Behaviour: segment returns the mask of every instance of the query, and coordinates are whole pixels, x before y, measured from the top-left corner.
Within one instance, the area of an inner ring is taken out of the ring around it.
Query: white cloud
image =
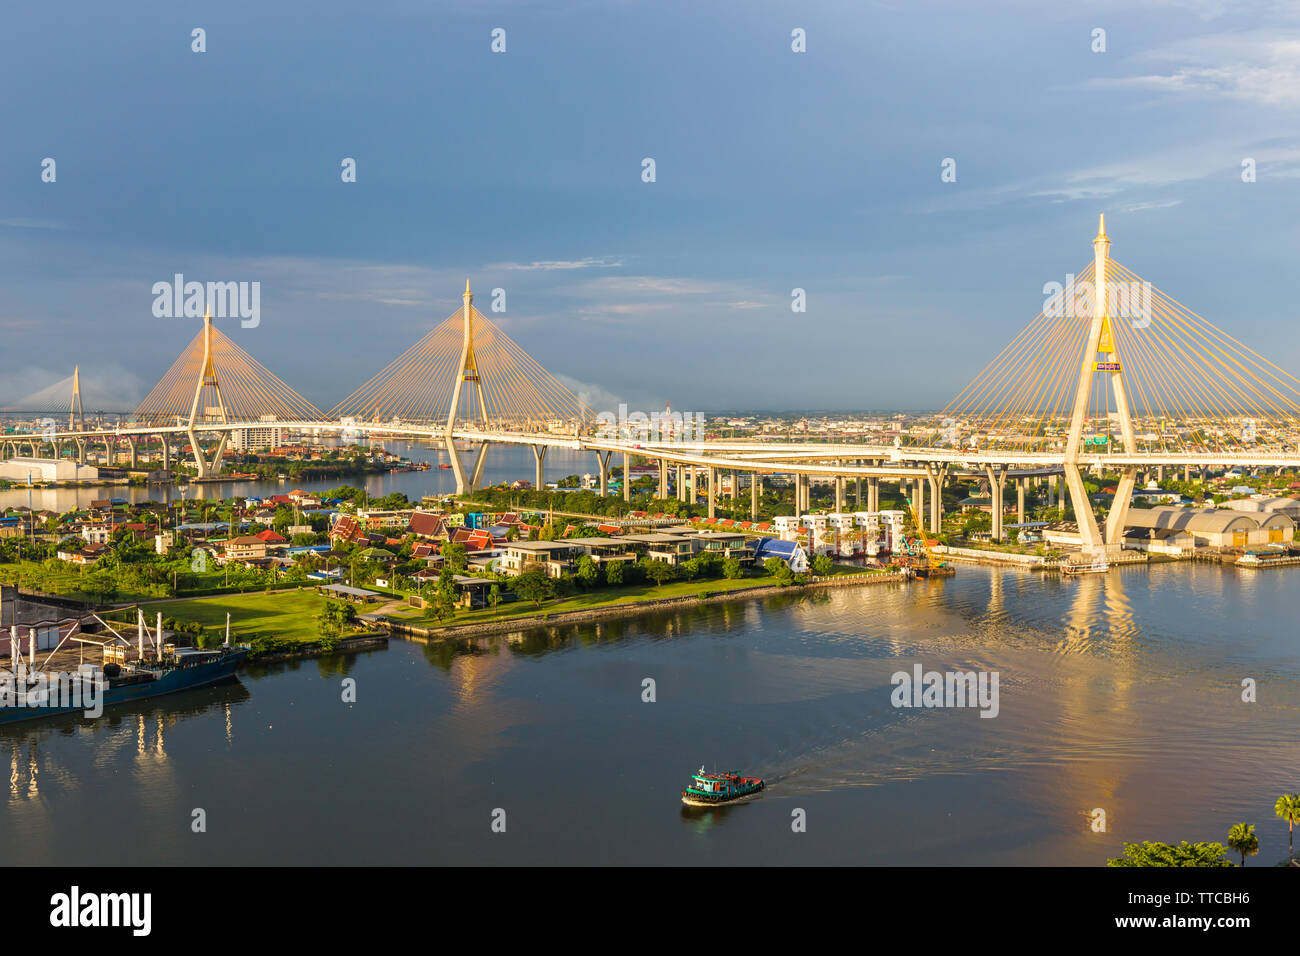
[[[525,263],[499,263],[484,267],[486,271],[565,271],[590,268],[615,268],[623,266],[623,260],[604,257],[590,257],[578,260],[544,260]]]
[[[1213,34],[1175,42],[1142,54],[1135,60],[1172,64],[1167,72],[1143,73],[1125,77],[1093,79],[1082,85],[1087,89],[1131,89],[1158,93],[1238,100],[1270,107],[1293,109],[1300,107],[1300,34],[1293,30],[1261,29],[1251,31]]]

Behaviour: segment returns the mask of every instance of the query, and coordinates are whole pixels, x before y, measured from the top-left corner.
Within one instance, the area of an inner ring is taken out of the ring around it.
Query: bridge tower
[[[1104,374],[1113,393],[1124,451],[1131,455],[1137,452],[1127,392],[1123,378],[1122,361],[1117,349],[1117,340],[1112,330],[1107,283],[1110,241],[1106,233],[1103,214],[1099,222],[1099,232],[1094,241],[1094,274],[1093,315],[1080,365],[1079,376],[1064,452],[1064,476],[1077,521],[1084,551],[1094,555],[1116,552],[1122,547],[1124,529],[1137,473],[1136,467],[1128,466],[1122,469],[1115,496],[1103,530],[1099,528],[1084,484],[1080,465],[1082,434],[1088,407],[1099,371]]]
[[[75,365],[74,371],[69,419],[69,430],[79,429],[83,422],[83,411],[79,380],[79,365]]]
[[[461,351],[450,403],[445,434],[445,442],[455,476],[458,495],[475,490],[481,480],[489,442],[481,442],[472,473],[467,474],[455,445],[454,434],[459,413],[463,386],[469,383],[473,385],[474,393],[467,422],[473,425],[475,404],[481,421],[480,426],[486,432],[488,425],[488,415],[474,349],[473,314],[473,296],[468,277],[463,297],[463,334]]]
[[[200,446],[194,427],[199,417],[201,397],[205,388],[211,388],[215,397],[218,420],[223,423],[230,421],[213,361],[211,308],[205,310],[203,336],[203,356],[190,410],[187,431],[196,464],[198,478],[205,478],[219,474],[226,445],[230,435],[229,431],[220,431],[217,445],[210,461],[206,459]],[[208,409],[204,410],[205,417]]]

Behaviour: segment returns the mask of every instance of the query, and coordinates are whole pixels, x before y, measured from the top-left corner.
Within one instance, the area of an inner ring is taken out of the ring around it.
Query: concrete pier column
[[[718,473],[717,469],[710,466],[707,470],[707,486],[706,490],[707,500],[707,514],[710,519],[715,518],[715,507],[717,495],[717,477]]]
[[[599,487],[599,493],[602,497],[607,495],[608,492],[609,462],[612,452],[605,452],[595,451],[598,463]]]
[[[136,469],[138,465],[137,443],[133,437],[128,436],[127,438],[129,453],[129,465],[131,469]]]
[[[855,506],[857,510],[862,510],[863,501],[862,490],[862,476],[856,476],[855,481]]]
[[[925,487],[925,479],[918,477],[913,480],[914,507],[918,514],[918,520],[920,523],[918,527],[918,531],[922,531],[927,530],[927,524],[925,500],[926,496]]]
[[[875,512],[879,511],[879,477],[869,477],[868,481],[867,512]]]
[[[676,466],[676,476],[675,485],[676,499],[680,502],[686,502],[685,491],[684,467],[680,462]]]
[[[658,490],[657,497],[661,500],[667,499],[668,474],[667,461],[661,458],[659,461]]]
[[[835,505],[834,510],[837,512],[844,512],[846,504],[846,484],[844,476],[836,476],[835,481]]]
[[[730,473],[730,500],[734,502],[737,499],[738,493],[737,474],[734,468]]]
[[[750,474],[751,521],[756,521],[758,516],[758,509],[760,477],[756,471]]]
[[[1183,481],[1186,483],[1190,481],[1190,466],[1185,465],[1183,469]]]
[[[163,470],[167,471],[171,469],[170,448],[169,441],[166,435],[162,436],[162,466]]]
[[[632,497],[630,462],[630,457],[628,453],[624,453],[623,458],[623,473],[622,478],[623,496],[624,500],[630,502]]]
[[[807,481],[807,476],[802,474],[797,474],[795,480],[794,513],[795,517],[801,516],[804,512],[804,497]]]
[[[535,475],[534,490],[542,490],[545,488],[544,473],[544,461],[547,450],[547,446],[537,445],[532,448],[535,460]]]
[[[1026,480],[1022,477],[1016,480],[1017,494],[1017,522],[1023,524],[1025,521]]]
[[[942,531],[943,509],[943,503],[942,492],[948,469],[948,465],[942,465],[935,471],[928,470],[931,496],[930,503],[930,515],[931,531],[936,534]]]
[[[995,470],[993,466],[986,466],[986,471],[989,481],[991,496],[992,537],[994,541],[999,542],[1003,541],[1003,513],[1006,470],[1005,466]]]

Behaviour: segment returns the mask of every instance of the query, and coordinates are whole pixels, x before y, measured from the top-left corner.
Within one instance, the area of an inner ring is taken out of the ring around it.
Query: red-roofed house
[[[446,540],[449,534],[442,515],[424,511],[416,510],[411,515],[408,521],[408,530],[423,539]]]
[[[361,540],[366,540],[366,536],[361,530],[355,517],[348,515],[338,517],[331,529],[329,535],[332,542],[341,542],[346,543]]]

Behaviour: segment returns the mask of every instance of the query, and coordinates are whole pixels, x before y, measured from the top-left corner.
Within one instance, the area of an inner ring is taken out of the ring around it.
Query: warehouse
[[[98,479],[98,469],[92,466],[83,465],[71,460],[23,457],[17,457],[4,461],[0,461],[0,478],[27,483],[63,481],[94,481]]]

